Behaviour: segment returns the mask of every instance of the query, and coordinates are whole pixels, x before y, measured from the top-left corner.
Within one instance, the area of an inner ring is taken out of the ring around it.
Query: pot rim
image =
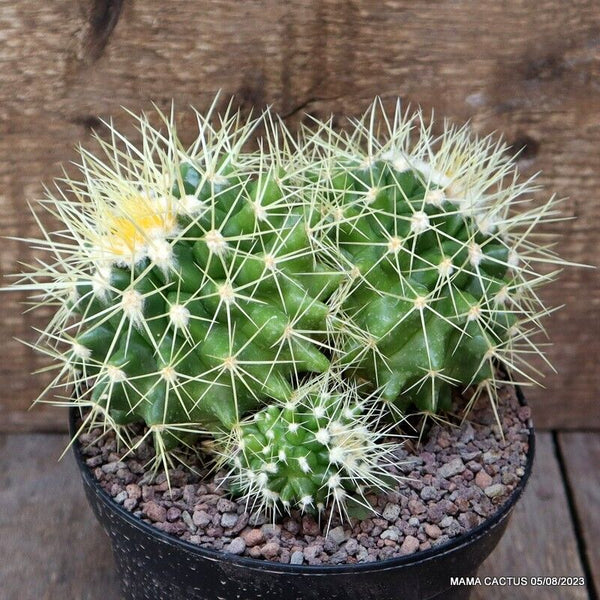
[[[372,562],[334,565],[296,565],[235,555],[219,550],[199,546],[162,531],[138,518],[118,504],[112,498],[100,485],[85,462],[78,442],[75,438],[78,409],[73,405],[69,410],[69,426],[72,448],[76,461],[85,483],[90,486],[103,502],[110,505],[112,511],[133,526],[169,545],[177,546],[186,552],[208,560],[227,562],[237,566],[249,568],[253,570],[273,571],[304,575],[325,575],[337,573],[380,571],[426,562],[459,549],[472,543],[506,519],[521,496],[531,473],[535,452],[535,432],[531,417],[527,423],[529,431],[527,457],[524,474],[506,502],[490,517],[469,531],[432,548],[407,555]],[[518,385],[513,384],[520,404],[526,406],[526,401],[521,389]]]

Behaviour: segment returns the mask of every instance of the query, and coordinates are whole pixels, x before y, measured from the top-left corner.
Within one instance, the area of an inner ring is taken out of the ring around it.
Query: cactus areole
[[[549,310],[540,301],[537,288],[552,279],[561,263],[536,226],[557,219],[555,198],[541,204],[532,202],[533,181],[519,181],[505,145],[449,126],[437,137],[418,114],[404,114],[398,105],[391,117],[378,102],[341,134],[325,122],[295,139],[268,114],[246,121],[231,112],[217,120],[214,106],[206,116],[197,113],[198,135],[188,147],[180,141],[172,113],[155,129],[145,116],[137,118],[139,144],[128,140],[108,123],[109,139],[98,139],[100,154],[80,150],[79,178],[65,178],[39,204],[34,216],[44,235],[28,242],[46,253],[22,273],[15,287],[30,291],[33,302],[54,312],[34,346],[54,361],[56,374],[48,389],[57,389],[58,404],[67,401],[71,387],[78,389],[75,404],[86,409],[83,427],[113,428],[122,444],[135,444],[126,427],[132,423],[144,423],[163,467],[171,464],[182,450],[198,449],[198,436],[210,437],[217,464],[227,469],[237,492],[267,508],[318,512],[332,503],[345,513],[349,502],[364,503],[364,491],[390,486],[390,432],[412,411],[434,416],[450,408],[452,394],[472,388],[474,401],[484,393],[495,403],[499,364],[518,383],[529,383],[536,372],[528,362],[541,353],[532,340]],[[258,123],[266,130],[256,150],[249,149]],[[44,212],[61,223],[52,231],[46,229]]]

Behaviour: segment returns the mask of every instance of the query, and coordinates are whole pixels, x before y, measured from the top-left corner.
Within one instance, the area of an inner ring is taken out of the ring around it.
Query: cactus
[[[344,313],[337,316],[344,329],[336,347],[349,373],[372,382],[391,405],[404,412],[410,405],[428,413],[450,409],[452,389],[477,385],[476,398],[484,389],[495,399],[497,365],[501,365],[522,384],[533,380],[529,357],[542,353],[530,338],[541,329],[540,320],[548,312],[537,295],[537,287],[551,280],[557,272],[538,269],[561,262],[534,228],[541,223],[556,220],[556,198],[535,207],[528,196],[535,188],[531,179],[519,182],[506,144],[471,137],[467,128],[446,127],[441,137],[434,137],[419,115],[404,115],[397,104],[394,118],[390,120],[377,101],[347,134],[335,132],[329,124],[320,123],[316,134],[309,134],[304,154],[313,213],[321,213],[321,220],[312,227],[323,248],[333,245],[339,250],[334,256],[349,277],[329,301]]]
[[[125,444],[133,444],[127,425],[143,422],[154,441],[157,457],[166,467],[179,447],[192,444],[199,433],[213,435],[221,466],[229,465],[234,489],[262,507],[320,511],[332,504],[344,514],[349,504],[367,505],[364,490],[388,488],[392,443],[383,439],[412,406],[428,414],[450,409],[452,391],[475,385],[474,402],[485,390],[494,403],[499,365],[519,384],[534,381],[530,357],[543,354],[533,341],[547,312],[536,291],[557,274],[561,261],[535,227],[558,218],[555,197],[540,206],[531,204],[532,180],[519,181],[505,144],[470,137],[468,130],[449,127],[437,138],[419,115],[407,116],[397,107],[391,120],[376,102],[348,133],[338,133],[326,122],[298,143],[268,116],[244,121],[234,113],[215,120],[215,103],[207,116],[197,115],[199,135],[189,148],[181,145],[172,116],[162,115],[163,130],[153,128],[145,116],[136,118],[142,143],[137,147],[107,122],[110,140],[98,139],[103,157],[80,150],[81,182],[66,176],[39,206],[62,223],[56,232],[45,231],[43,219],[35,213],[43,238],[27,241],[48,255],[29,266],[15,287],[30,291],[35,304],[52,308],[54,315],[34,346],[54,359],[56,370],[50,387],[77,394],[62,399],[86,408],[84,426],[113,427]],[[258,124],[264,125],[267,135],[255,152],[246,149]]]
[[[389,427],[384,424],[382,405],[372,396],[365,396],[356,384],[339,379],[334,368],[323,376],[314,378],[298,388],[287,402],[270,404],[240,423],[225,440],[221,440],[221,466],[233,464],[229,477],[233,491],[244,496],[261,510],[270,509],[275,512],[280,508],[321,513],[327,507],[346,515],[349,507],[371,509],[364,495],[364,490],[389,490],[397,478],[391,475],[388,467],[394,462],[392,452],[397,444],[382,441],[389,435]]]
[[[76,402],[89,407],[88,422],[101,422],[117,429],[131,422],[145,422],[162,458],[178,443],[188,443],[194,431],[230,430],[244,414],[267,399],[288,400],[302,373],[327,371],[330,362],[325,354],[327,305],[323,301],[338,284],[340,275],[329,269],[314,251],[305,233],[303,205],[287,191],[284,149],[271,156],[267,148],[253,154],[242,151],[258,121],[241,122],[238,115],[226,116],[217,129],[209,116],[198,115],[199,136],[189,149],[181,147],[172,117],[163,116],[166,133],[153,128],[144,116],[137,121],[143,143],[138,148],[109,125],[110,142],[99,140],[105,156],[99,158],[81,149],[82,182],[68,178],[41,205],[62,221],[61,229],[34,242],[54,257],[31,268],[21,287],[35,290],[37,303],[56,307],[56,313],[35,346],[58,360],[58,373],[51,385],[64,389],[74,384],[80,389]]]

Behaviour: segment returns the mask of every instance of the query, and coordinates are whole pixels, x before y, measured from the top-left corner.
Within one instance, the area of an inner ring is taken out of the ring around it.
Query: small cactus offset
[[[378,102],[346,133],[337,133],[327,124],[320,123],[316,135],[310,135],[305,157],[314,211],[323,215],[312,231],[337,247],[339,266],[349,274],[345,283],[330,301],[344,313],[337,315],[345,330],[337,349],[348,371],[382,389],[382,396],[403,411],[412,406],[429,413],[451,408],[451,389],[477,385],[478,393],[486,389],[493,401],[496,390],[496,368],[501,364],[517,382],[531,382],[530,355],[542,354],[530,338],[541,329],[540,319],[549,312],[538,297],[536,288],[551,280],[557,272],[539,267],[561,263],[535,226],[557,218],[555,198],[540,206],[531,206],[532,180],[519,182],[506,145],[488,139],[473,139],[466,128],[446,127],[441,137],[434,137],[419,115],[407,116],[398,107],[390,120]]]
[[[173,119],[164,117],[165,134],[151,127],[144,117],[137,119],[143,141],[139,149],[111,127],[111,142],[101,142],[105,157],[99,158],[82,149],[80,169],[84,181],[65,180],[66,189],[42,202],[43,207],[63,221],[62,228],[35,243],[51,253],[52,260],[31,268],[23,287],[36,290],[36,301],[57,307],[56,314],[36,345],[59,361],[59,371],[52,385],[66,388],[74,384],[80,389],[76,401],[91,408],[90,422],[100,421],[115,428],[133,422],[146,423],[161,457],[178,443],[185,443],[195,431],[229,430],[243,415],[267,399],[287,400],[301,373],[327,371],[330,362],[324,353],[328,307],[323,301],[338,284],[340,275],[325,267],[307,240],[302,204],[285,191],[284,151],[271,158],[265,150],[251,154],[242,151],[258,121],[240,122],[238,116],[226,117],[216,129],[209,118],[198,115],[199,137],[190,148],[183,148],[176,135]]]
[[[397,444],[382,441],[391,433],[385,424],[382,404],[362,394],[356,384],[344,382],[330,372],[299,387],[286,403],[270,404],[242,422],[222,445],[223,464],[234,464],[230,477],[234,490],[248,498],[249,502],[274,511],[296,509],[312,512],[321,512],[329,505],[345,515],[349,503],[370,508],[363,494],[365,490],[388,490],[395,481],[387,467],[393,463],[392,451]]]

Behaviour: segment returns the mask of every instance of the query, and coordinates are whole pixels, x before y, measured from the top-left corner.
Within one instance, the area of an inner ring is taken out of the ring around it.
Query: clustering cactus
[[[382,388],[382,396],[403,411],[413,405],[426,413],[450,409],[452,388],[462,389],[474,384],[495,399],[497,367],[501,365],[523,383],[531,379],[530,354],[541,354],[530,338],[540,329],[539,319],[547,313],[535,290],[553,277],[557,271],[540,273],[539,266],[561,262],[533,229],[537,224],[555,218],[555,200],[531,208],[532,180],[519,183],[506,145],[472,138],[466,129],[447,127],[441,137],[435,139],[418,114],[407,118],[398,107],[391,122],[384,113],[377,119],[380,104],[376,102],[348,134],[339,134],[324,123],[308,143],[314,151],[305,153],[315,211],[323,216],[312,229],[339,249],[337,256],[349,276],[333,302],[345,312],[345,335],[337,349],[349,372]]]
[[[537,265],[559,262],[548,245],[537,241],[534,226],[555,217],[554,200],[534,209],[527,206],[532,181],[518,182],[504,145],[470,138],[466,129],[448,128],[436,139],[418,116],[406,117],[398,108],[391,122],[384,114],[377,120],[378,103],[345,135],[322,123],[299,143],[266,118],[267,140],[253,153],[246,149],[258,120],[197,115],[199,135],[191,147],[181,145],[172,117],[163,116],[163,131],[151,127],[145,116],[137,119],[142,144],[136,147],[109,124],[110,140],[101,141],[102,159],[81,149],[81,182],[67,177],[40,205],[63,224],[56,231],[47,233],[39,216],[43,239],[27,241],[48,254],[29,267],[19,284],[40,305],[53,307],[54,315],[35,346],[53,358],[58,368],[50,386],[65,390],[63,400],[86,407],[85,425],[112,427],[127,444],[128,423],[145,423],[160,460],[167,464],[179,446],[191,446],[199,433],[215,436],[221,464],[228,463],[236,490],[264,506],[318,510],[333,502],[343,513],[347,497],[364,503],[363,489],[387,486],[385,463],[391,448],[382,439],[412,406],[431,414],[450,407],[451,390],[475,385],[495,400],[496,368],[502,364],[515,379],[528,378],[528,356],[539,351],[530,339],[546,311],[535,290],[555,272],[538,273]]]
[[[383,420],[382,403],[375,402],[373,397],[361,395],[356,385],[342,381],[333,374],[328,373],[297,388],[286,403],[270,404],[236,426],[225,446],[223,463],[235,462],[231,477],[234,488],[245,495],[250,501],[275,510],[280,505],[286,509],[321,510],[330,505],[344,513],[348,498],[360,505],[370,508],[362,492],[366,489],[388,489],[394,481],[386,467],[388,463],[392,464],[394,444],[382,441],[390,431]]]

